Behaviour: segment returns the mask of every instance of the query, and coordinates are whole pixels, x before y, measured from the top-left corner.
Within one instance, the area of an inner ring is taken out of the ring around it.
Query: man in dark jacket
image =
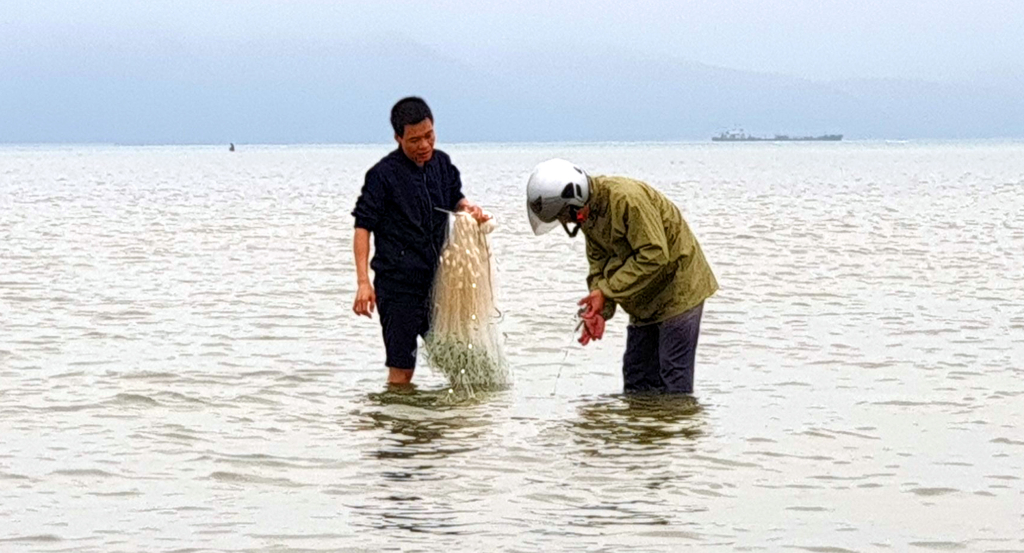
[[[355,218],[354,251],[358,288],[353,307],[354,313],[369,317],[377,306],[382,328],[389,370],[388,383],[407,384],[411,382],[416,362],[417,336],[425,336],[429,328],[431,286],[448,230],[448,212],[465,210],[481,222],[490,218],[463,196],[459,171],[444,152],[434,149],[435,138],[432,113],[424,100],[409,96],[397,102],[392,109],[390,118],[398,148],[383,158],[366,173],[364,185],[353,212]],[[374,256],[370,264],[375,276],[372,285],[368,273],[371,232],[374,236]]]

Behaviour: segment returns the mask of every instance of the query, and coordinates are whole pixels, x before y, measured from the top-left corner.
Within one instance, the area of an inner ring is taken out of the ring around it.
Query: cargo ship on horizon
[[[817,136],[802,136],[776,135],[772,137],[763,137],[748,135],[741,131],[731,131],[729,132],[722,132],[720,135],[712,137],[711,141],[718,142],[754,142],[767,141],[771,142],[778,141],[841,141],[844,135],[840,134],[828,134]]]

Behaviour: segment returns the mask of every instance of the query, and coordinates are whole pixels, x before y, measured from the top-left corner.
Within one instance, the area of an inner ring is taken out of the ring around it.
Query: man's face
[[[558,214],[556,217],[556,220],[564,225],[567,224],[576,222],[571,215],[569,206],[565,206]]]
[[[589,217],[590,207],[586,204],[584,207],[574,210],[567,206],[560,211],[556,218],[561,224],[570,238],[574,238],[581,229],[584,221]],[[576,225],[571,229],[569,227],[573,225]]]
[[[421,167],[431,159],[434,147],[435,137],[432,120],[428,119],[424,119],[423,121],[414,125],[405,125],[403,137],[396,135],[395,138],[405,155],[417,165]]]
[[[581,223],[588,218],[590,211],[590,206],[585,204],[583,208],[578,208],[574,213],[570,206],[566,205],[557,215],[556,220],[564,224],[568,224]]]

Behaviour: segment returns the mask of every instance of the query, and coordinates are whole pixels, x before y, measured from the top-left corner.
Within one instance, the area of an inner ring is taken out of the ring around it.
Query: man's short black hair
[[[411,96],[400,100],[392,107],[390,120],[396,136],[404,137],[404,130],[407,125],[416,125],[427,119],[433,122],[433,117],[430,108],[422,98]]]

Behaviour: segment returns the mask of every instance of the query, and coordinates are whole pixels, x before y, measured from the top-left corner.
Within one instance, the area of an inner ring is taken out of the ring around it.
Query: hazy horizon
[[[147,3],[109,0],[83,5],[62,1],[45,4],[13,0],[0,15],[0,100],[0,143],[251,144],[388,143],[387,112],[394,101],[409,94],[426,97],[448,142],[549,142],[692,141],[738,127],[755,134],[844,134],[849,139],[979,139],[1024,137],[1024,36],[1016,22],[1024,21],[1024,2],[999,1],[983,4],[867,1],[852,7],[838,2],[768,2],[653,1],[627,6],[611,2],[522,2],[507,7],[450,0],[432,5],[403,1],[381,6],[351,2],[301,1],[284,5],[268,1]]]

